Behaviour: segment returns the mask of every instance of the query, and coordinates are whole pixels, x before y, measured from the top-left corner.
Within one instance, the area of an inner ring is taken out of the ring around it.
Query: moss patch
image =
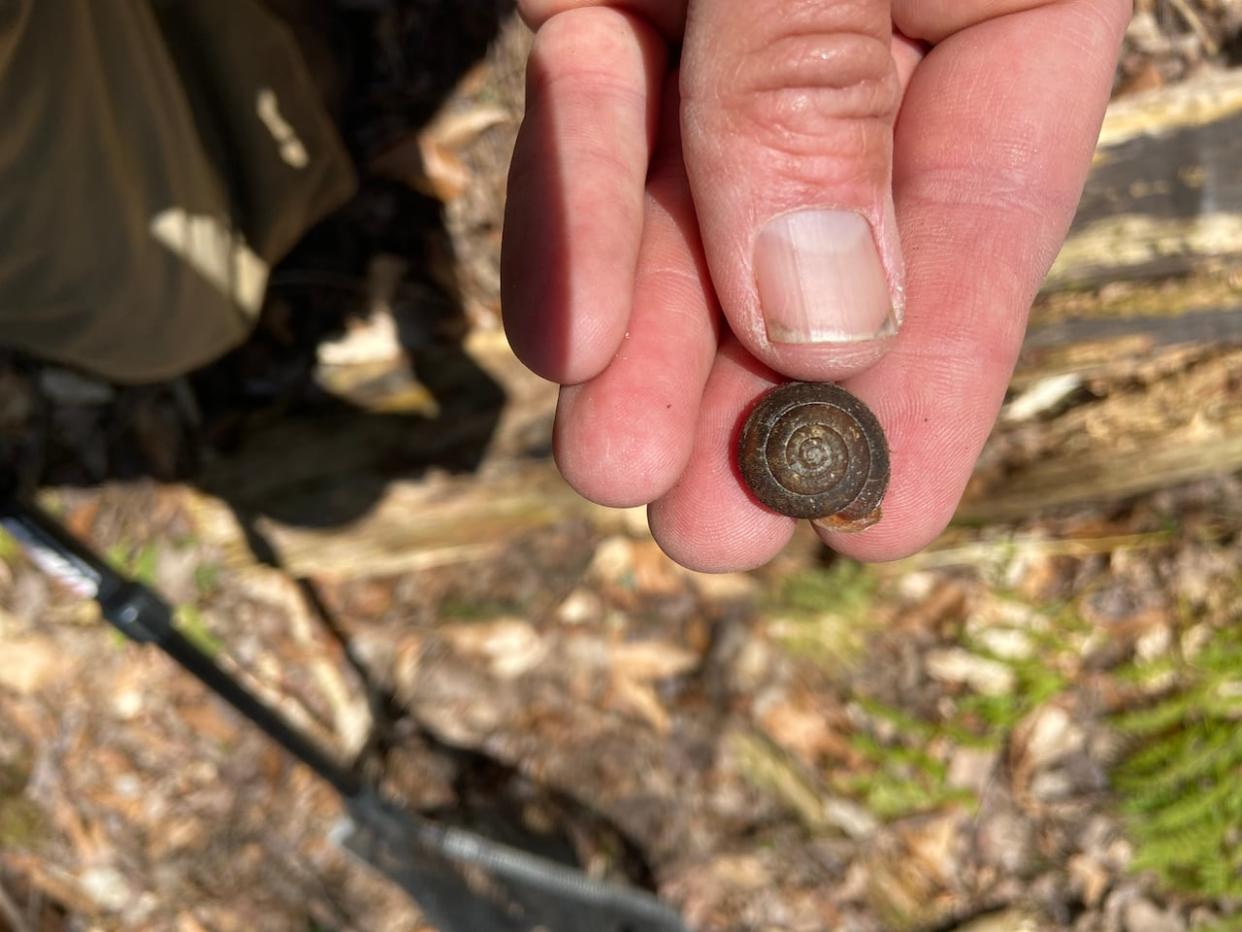
[[[1130,679],[1142,682],[1173,678],[1175,684],[1150,704],[1115,716],[1114,727],[1135,741],[1135,750],[1115,769],[1114,782],[1135,848],[1132,869],[1153,871],[1169,889],[1197,895],[1242,897],[1242,628],[1235,624],[1215,631],[1206,645],[1190,660],[1138,664],[1127,671]]]

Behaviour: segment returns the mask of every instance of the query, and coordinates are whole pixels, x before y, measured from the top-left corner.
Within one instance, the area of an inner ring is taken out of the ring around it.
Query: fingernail
[[[755,253],[755,270],[761,307],[770,341],[781,343],[852,343],[895,334],[898,323],[887,279],[869,222],[855,212],[833,210],[804,210],[776,217],[759,233]]]

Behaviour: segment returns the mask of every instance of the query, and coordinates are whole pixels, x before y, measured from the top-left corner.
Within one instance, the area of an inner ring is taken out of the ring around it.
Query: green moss
[[[772,609],[811,613],[831,612],[850,617],[865,615],[872,603],[877,582],[867,567],[853,561],[841,559],[835,562],[828,569],[813,569],[793,574],[781,580],[771,604]]]
[[[782,580],[764,608],[769,618],[768,633],[788,652],[830,669],[840,668],[858,657],[864,645],[876,588],[876,579],[866,567],[848,560],[840,560],[827,569],[816,569],[790,575]]]
[[[194,572],[195,587],[200,598],[206,598],[215,593],[219,586],[220,569],[218,565],[211,563],[203,563],[196,566]]]
[[[22,552],[22,548],[13,537],[4,530],[0,530],[0,562],[4,563],[8,563],[18,557]]]
[[[41,808],[24,794],[33,764],[28,753],[19,752],[15,757],[0,763],[0,850],[10,847],[30,848],[46,834],[48,829],[47,820]]]
[[[133,577],[144,584],[150,586],[155,585],[159,556],[158,549],[154,543],[150,543],[141,547],[133,559],[130,570]]]
[[[1235,625],[1215,631],[1209,643],[1190,661],[1137,664],[1129,672],[1130,679],[1144,683],[1150,668],[1158,667],[1162,677],[1173,676],[1174,685],[1150,705],[1114,716],[1113,726],[1135,740],[1135,748],[1114,771],[1114,783],[1135,849],[1133,869],[1153,871],[1170,889],[1201,896],[1242,896],[1242,659],[1242,631]]]
[[[118,541],[106,549],[105,556],[108,562],[120,572],[148,586],[154,586],[158,566],[159,552],[157,545],[153,542],[141,545],[136,545],[123,541]]]
[[[1045,623],[1022,628],[1031,645],[1029,658],[1005,657],[987,649],[985,644],[965,636],[958,643],[973,654],[1006,666],[1013,674],[1013,688],[1000,696],[967,692],[956,697],[945,716],[926,719],[870,698],[858,702],[868,715],[887,727],[872,729],[851,739],[851,748],[868,762],[862,772],[839,780],[835,786],[860,798],[880,818],[897,818],[954,804],[972,805],[973,793],[949,785],[945,755],[932,755],[927,749],[933,747],[970,746],[996,749],[1019,721],[1069,687],[1069,677],[1062,671],[1073,667],[1065,660],[1078,656],[1086,625],[1070,605],[1034,606]]]
[[[864,763],[855,772],[835,774],[828,780],[834,791],[857,799],[881,820],[893,820],[936,810],[950,804],[974,805],[975,800],[972,792],[948,785],[948,769],[944,762],[926,750],[930,743],[945,740],[945,729],[936,723],[925,721],[902,710],[871,699],[863,699],[860,704],[872,719],[886,724],[884,740],[869,730],[857,733],[850,737],[851,748]]]
[[[48,833],[48,821],[40,807],[23,795],[0,796],[0,848],[32,848]]]
[[[1003,657],[991,651],[983,644],[968,638],[963,640],[962,646],[980,656],[1003,664],[1014,673],[1014,685],[1010,692],[1000,695],[971,694],[958,700],[956,717],[947,725],[954,740],[992,745],[1030,713],[1069,687],[1069,679],[1063,671],[1065,659],[1079,656],[1081,639],[1086,637],[1089,627],[1070,605],[1037,607],[1047,623],[1041,627],[1024,627],[1023,632],[1031,644],[1030,656],[1022,658]]]
[[[175,608],[174,622],[179,632],[188,640],[210,657],[214,658],[220,654],[223,649],[223,643],[209,628],[203,615],[192,605],[182,605]]]
[[[1067,685],[1067,679],[1038,654],[1035,658],[1016,662],[1005,662],[1015,674],[1015,684],[1012,692],[1001,695],[969,695],[958,702],[959,724],[979,735],[979,725],[986,732],[1006,731],[1012,728],[1034,709],[1060,693]]]
[[[839,830],[826,819],[823,788],[815,784],[802,767],[794,762],[789,755],[764,736],[740,731],[736,731],[727,736],[726,743],[729,753],[736,761],[739,771],[748,783],[777,801],[796,816],[806,829],[815,833],[836,834]]]
[[[927,740],[935,737],[938,731],[935,725],[918,718],[905,711],[866,697],[862,697],[858,701],[863,710],[873,717],[888,722],[904,733]]]

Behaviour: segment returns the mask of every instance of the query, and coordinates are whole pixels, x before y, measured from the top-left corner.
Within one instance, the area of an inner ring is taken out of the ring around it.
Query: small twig
[[[33,928],[25,919],[16,903],[9,894],[4,886],[2,879],[0,879],[0,914],[13,932],[34,932]]]
[[[1190,28],[1198,35],[1209,55],[1217,55],[1219,47],[1197,14],[1185,0],[1169,0],[1169,2],[1182,17]]]

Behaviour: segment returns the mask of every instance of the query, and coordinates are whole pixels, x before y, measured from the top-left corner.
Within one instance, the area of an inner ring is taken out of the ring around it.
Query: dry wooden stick
[[[1185,0],[1169,0],[1170,3],[1199,37],[1209,55],[1215,55],[1219,51],[1219,47],[1202,22],[1200,18]]]

